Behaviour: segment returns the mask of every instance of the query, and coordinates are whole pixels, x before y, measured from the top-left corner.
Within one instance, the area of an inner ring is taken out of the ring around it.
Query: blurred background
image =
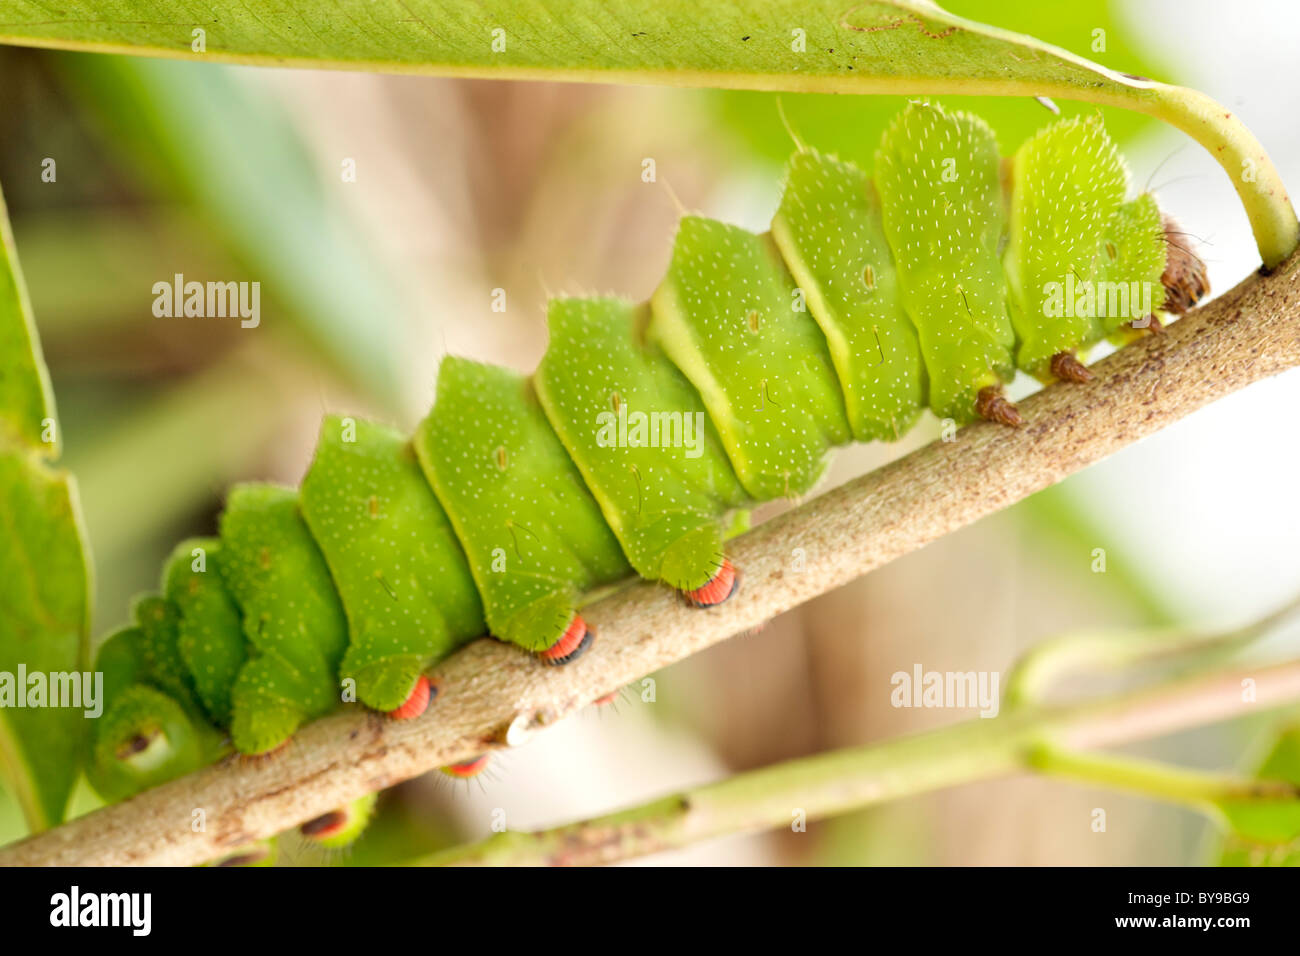
[[[779,202],[781,166],[792,147],[772,95],[263,70],[2,48],[0,55],[0,172],[63,422],[67,466],[78,476],[96,568],[95,635],[125,621],[131,596],[155,586],[163,557],[182,535],[213,532],[225,487],[239,479],[300,480],[324,411],[355,411],[411,428],[431,405],[437,361],[449,352],[530,370],[545,348],[543,305],[548,294],[610,291],[647,299],[666,268],[677,212],[668,187],[690,208],[761,231]],[[897,709],[889,703],[895,671],[999,671],[1039,640],[1080,627],[1165,624],[1234,625],[1269,611],[1300,590],[1300,496],[1296,492],[1300,373],[1293,372],[1225,399],[1059,486],[656,676],[652,702],[639,686],[496,759],[485,776],[466,783],[434,773],[385,793],[378,822],[350,853],[329,858],[289,843],[287,862],[353,864],[393,861],[489,833],[495,809],[516,829],[558,824],[776,761],[975,718],[976,710]],[[1206,859],[1202,818],[1164,805],[1061,783],[1022,778],[957,789],[790,832],[737,837],[650,859],[648,863],[1168,864]],[[1038,36],[1113,68],[1197,87],[1235,111],[1263,142],[1289,183],[1300,183],[1300,68],[1294,52],[1300,9],[1285,0],[1254,0],[1229,7],[1206,0],[1077,0],[1069,5],[1013,0],[946,0],[951,11]],[[1136,115],[1105,112],[1131,163],[1135,190],[1148,185],[1196,241],[1219,293],[1259,266],[1247,223],[1224,172],[1190,139]],[[783,96],[790,123],[810,145],[868,162],[884,122],[903,102],[894,98]],[[188,279],[260,281],[262,323],[250,330],[229,319],[155,318],[152,285],[180,273]],[[1206,768],[1238,766],[1263,724],[1253,719],[1184,734],[1131,751]],[[1052,116],[1034,99],[947,100],[987,117],[1008,153]],[[823,487],[839,484],[932,439],[938,424],[929,418],[898,445],[857,446],[839,454]],[[0,844],[24,832],[12,800],[0,793]],[[1106,809],[1107,832],[1093,833],[1091,812]],[[1074,691],[1105,692],[1120,685],[1097,680]],[[644,159],[654,159],[657,182],[642,181]],[[506,290],[506,311],[492,311],[494,289]],[[1067,115],[1094,108],[1059,102]]]

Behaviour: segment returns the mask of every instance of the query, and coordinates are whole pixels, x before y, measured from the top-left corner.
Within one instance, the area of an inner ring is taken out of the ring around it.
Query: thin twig
[[[1118,744],[1300,701],[1300,660],[1272,666],[1206,675],[1067,708],[1022,709],[991,720],[978,718],[932,732],[780,763],[599,818],[539,832],[505,831],[478,842],[436,853],[419,862],[425,865],[595,865],[676,848],[723,835],[788,826],[958,784],[990,779],[1030,769],[1083,778],[1080,769],[1093,757],[1054,750],[1055,763],[1039,765],[1045,745]],[[1294,786],[1262,787],[1200,773],[1106,758],[1102,765],[1110,776],[1092,782],[1202,805],[1214,798],[1294,799]],[[1255,681],[1256,698],[1244,701],[1241,680]]]
[[[1021,404],[1027,425],[1017,430],[983,423],[963,430],[950,442],[939,441],[795,508],[730,543],[733,560],[745,575],[741,593],[714,610],[691,610],[663,587],[639,583],[583,610],[600,635],[591,651],[573,665],[550,670],[513,648],[481,640],[440,667],[441,697],[423,718],[401,724],[352,710],[304,727],[284,753],[261,761],[228,760],[0,851],[0,864],[189,864],[215,858],[244,843],[284,830],[369,792],[519,740],[620,687],[747,629],[1046,487],[1246,385],[1300,364],[1300,256],[1266,276],[1253,275],[1221,298],[1101,362],[1091,383],[1051,386]],[[196,832],[194,810],[202,808],[207,825]],[[795,547],[805,554],[801,566],[792,559]]]
[[[1005,681],[1003,707],[1017,707],[1032,703],[1043,697],[1046,689],[1062,675],[1084,672],[1111,671],[1155,661],[1204,666],[1206,661],[1225,659],[1274,631],[1293,617],[1300,617],[1300,594],[1265,617],[1244,626],[1218,631],[1191,633],[1184,627],[1100,629],[1069,633],[1040,642],[1020,657]]]

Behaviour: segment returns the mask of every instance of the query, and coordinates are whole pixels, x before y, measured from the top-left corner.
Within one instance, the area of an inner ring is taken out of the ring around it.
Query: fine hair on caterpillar
[[[762,501],[808,494],[824,474],[831,450],[852,441],[897,440],[927,411],[962,424],[983,418],[1016,426],[1023,417],[1002,389],[1019,370],[1045,381],[1086,382],[1089,349],[1137,337],[1147,316],[1178,315],[1207,292],[1203,269],[1148,193],[1129,198],[1127,169],[1097,118],[1053,121],[1004,161],[986,124],[969,114],[918,101],[886,127],[870,171],[798,143],[769,232],[758,234],[692,213],[681,218],[666,275],[647,303],[607,297],[553,299],[548,307],[549,346],[533,375],[450,356],[440,364],[434,405],[412,434],[356,417],[327,415],[301,488],[247,482],[231,489],[215,535],[181,542],[164,569],[160,592],[137,600],[131,625],[114,633],[99,649],[106,712],[96,727],[90,782],[113,801],[211,762],[231,747],[248,756],[275,752],[305,723],[353,701],[396,719],[417,719],[437,696],[426,672],[466,642],[488,633],[558,667],[578,660],[597,638],[580,611],[592,594],[638,577],[662,582],[705,613],[743,588],[743,573],[727,559],[726,539],[746,529],[750,510]],[[311,823],[303,836],[337,840],[367,813],[339,811]],[[458,777],[483,770],[478,757],[447,770]],[[1044,297],[1059,288],[1059,310]]]

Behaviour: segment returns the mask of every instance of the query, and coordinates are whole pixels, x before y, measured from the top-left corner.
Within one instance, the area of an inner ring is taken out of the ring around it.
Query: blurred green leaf
[[[0,441],[8,450],[41,449],[50,457],[58,454],[60,435],[46,428],[46,423],[53,420],[54,404],[47,371],[44,364],[27,294],[18,265],[6,207],[0,194]]]
[[[1300,866],[1300,794],[1290,800],[1265,803],[1254,801],[1231,802],[1219,805],[1235,833],[1225,838],[1218,852],[1218,864],[1224,866]],[[1300,723],[1294,723],[1283,728],[1276,736],[1255,776],[1262,781],[1286,781],[1300,789]]]
[[[261,329],[286,331],[313,344],[337,372],[391,409],[400,405],[401,306],[391,277],[385,274],[365,238],[317,176],[313,158],[295,132],[293,120],[272,98],[255,95],[232,70],[213,64],[186,64],[116,57],[66,56],[58,61],[81,101],[97,113],[110,137],[109,142],[155,184],[192,204],[200,220],[223,237],[247,275],[190,278],[260,281],[264,300],[284,306],[284,315],[263,313]],[[144,316],[152,297],[147,286],[139,291]],[[169,271],[155,276],[155,281],[172,281]]]
[[[1011,511],[1034,539],[1026,545],[1032,550],[1043,544],[1072,567],[1087,566],[1095,549],[1104,543],[1106,556],[1106,574],[1093,576],[1098,586],[1127,601],[1140,615],[1140,623],[1150,626],[1164,626],[1178,624],[1183,616],[1176,601],[1163,585],[1159,569],[1147,565],[1127,551],[1124,542],[1076,490],[1076,483],[1068,479],[1018,502]]]
[[[20,666],[27,674],[82,671],[86,660],[88,567],[82,544],[75,486],[69,474],[52,471],[30,455],[7,452],[0,454],[0,670],[17,682]],[[30,827],[35,831],[62,821],[67,800],[79,773],[86,725],[82,708],[44,706],[35,708],[0,708],[0,766],[22,805]],[[15,687],[16,694],[25,694],[26,687]]]
[[[157,326],[141,319],[149,315],[151,284],[159,278],[160,250],[166,250],[167,262],[186,274],[219,276],[233,273],[234,263],[196,227],[194,218],[170,207],[125,214],[121,207],[101,206],[47,209],[25,215],[16,226],[23,248],[23,270],[35,313],[40,315],[44,347],[55,367],[62,370],[60,340],[65,351],[78,345],[101,354],[108,336],[137,351],[144,336],[156,336]],[[59,405],[67,411],[66,396],[61,392]]]
[[[60,823],[79,772],[86,725],[81,708],[25,707],[28,687],[19,683],[20,674],[82,672],[87,656],[89,572],[73,479],[45,464],[58,450],[54,428],[52,399],[3,204],[0,197],[0,381],[0,511],[0,679],[8,682],[12,700],[0,696],[0,770],[16,795],[32,831]]]
[[[163,555],[186,529],[181,523],[197,506],[215,507],[226,484],[244,474],[283,425],[293,386],[262,361],[238,353],[169,388],[153,390],[124,420],[79,440],[68,460],[81,480],[86,525],[102,564],[98,593],[102,611],[96,630],[122,622],[125,607],[119,599],[123,591],[134,592],[140,587],[141,562],[147,568],[145,581],[155,578],[161,555],[154,553],[166,537]]]

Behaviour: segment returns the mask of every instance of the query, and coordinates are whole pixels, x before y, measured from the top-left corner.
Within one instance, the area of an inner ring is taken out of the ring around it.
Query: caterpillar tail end
[[[570,663],[585,653],[594,640],[595,632],[590,628],[579,614],[575,613],[567,628],[558,640],[550,647],[538,653],[538,657],[549,666],[561,666]]]
[[[387,716],[394,720],[409,720],[418,717],[424,713],[437,695],[437,690],[425,676],[421,675],[417,680],[410,694],[405,702],[397,708],[387,712]]]
[[[1070,351],[1064,351],[1054,354],[1050,361],[1050,372],[1058,380],[1080,384],[1090,382],[1093,378],[1093,373]]]
[[[466,779],[474,777],[482,773],[490,763],[490,754],[483,754],[470,760],[440,768],[443,773],[455,778]]]
[[[695,608],[705,608],[717,606],[728,600],[739,588],[739,575],[731,562],[724,557],[721,565],[713,577],[701,587],[683,592],[684,599]]]
[[[975,405],[975,411],[982,418],[1012,427],[1019,427],[1024,424],[1024,420],[1014,403],[1003,396],[1001,385],[986,386],[979,391]]]

